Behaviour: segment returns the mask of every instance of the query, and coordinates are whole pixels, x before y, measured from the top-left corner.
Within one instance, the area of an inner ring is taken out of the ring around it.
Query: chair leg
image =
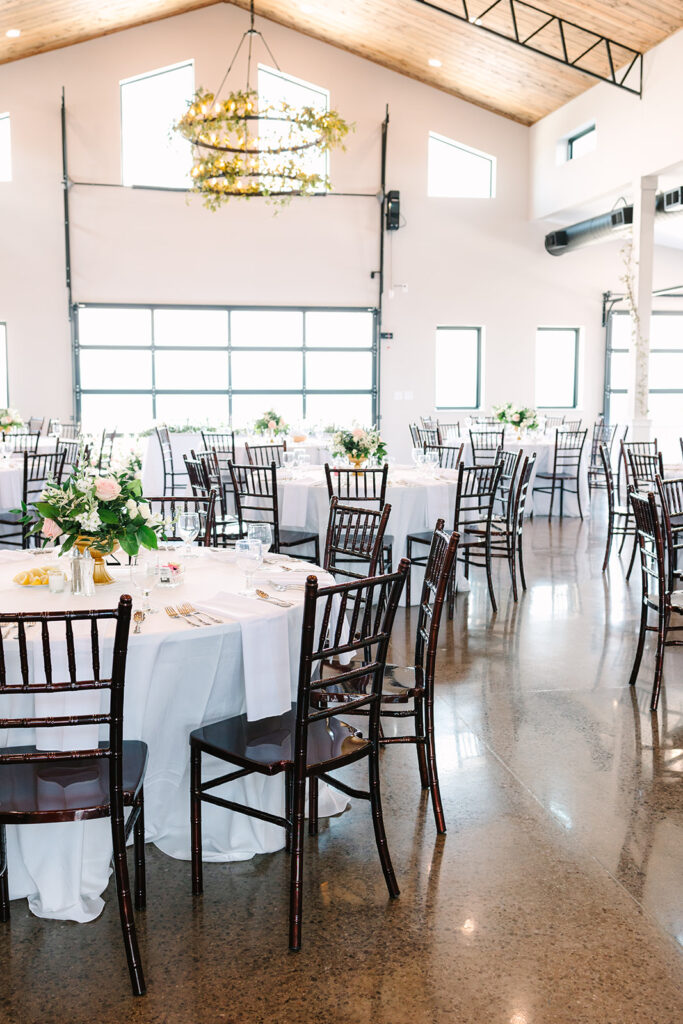
[[[487,544],[485,551],[485,558],[487,578],[489,594],[494,613],[497,612],[497,606],[493,587],[492,572],[492,559],[491,555],[490,544]]]
[[[319,538],[320,537],[316,536],[314,544],[315,558],[315,564],[320,566],[320,553]]]
[[[637,549],[637,534],[634,534],[634,541],[630,560],[629,565],[626,576],[626,580],[629,581],[635,560],[636,553]]]
[[[201,784],[201,751],[199,747],[191,746],[190,772],[191,810],[191,843],[192,875],[192,889],[193,895],[201,895],[203,891],[202,838],[202,830],[200,788]]]
[[[423,790],[429,789],[429,778],[426,755],[425,746],[424,711],[424,705],[422,697],[416,697],[414,702],[415,720],[415,727],[416,747],[421,786]]]
[[[518,601],[517,575],[516,566],[516,559],[514,535],[510,534],[506,537],[507,553],[507,560],[511,578],[513,593],[513,599],[515,603]]]
[[[551,519],[553,510],[555,489],[556,483],[555,476],[553,476],[552,480],[550,501],[549,508],[548,518]]]
[[[424,704],[427,761],[429,770],[429,785],[436,826],[438,834],[446,834],[446,829],[445,819],[440,791],[436,758],[434,728],[434,708],[433,699],[427,699]]]
[[[412,542],[410,538],[408,538],[406,544],[406,555],[410,563],[406,579],[406,604],[408,608],[411,606],[411,586],[412,564]]]
[[[630,507],[625,517],[623,525],[623,533],[621,543],[618,550],[618,553],[621,554],[623,548],[626,540],[629,522],[630,514]]]
[[[114,858],[114,871],[118,897],[119,911],[124,943],[133,993],[140,996],[145,994],[146,989],[138,946],[129,881],[122,808],[112,808],[111,823]]]
[[[309,834],[312,836],[318,834],[319,817],[318,812],[319,779],[315,776],[309,777]]]
[[[8,868],[5,824],[0,825],[0,922],[5,923],[10,920],[10,908],[8,878]]]
[[[375,838],[380,861],[390,897],[395,898],[400,894],[388,848],[384,826],[380,791],[378,747],[373,747],[368,757],[369,771],[369,786],[371,809]]]
[[[291,838],[292,830],[291,826],[292,818],[292,780],[290,772],[286,771],[284,776],[285,780],[285,817],[288,824],[285,831],[285,852],[291,855]]]
[[[602,568],[603,573],[606,571],[609,560],[612,544],[614,532],[614,514],[608,514],[608,528],[606,545]]]
[[[448,582],[447,596],[448,604],[448,616],[449,620],[452,620],[454,616],[455,598],[456,586],[457,562],[458,561],[454,560]]]
[[[647,616],[648,608],[643,600],[641,612],[641,616],[638,641],[637,646],[636,653],[632,670],[629,680],[629,685],[634,686],[636,681],[642,659],[646,634]]]
[[[145,830],[144,807],[144,791],[140,791],[139,800],[139,813],[134,826],[134,847],[135,865],[134,886],[135,892],[134,901],[136,910],[144,910],[146,906],[146,876],[145,853]]]
[[[520,576],[523,591],[527,591],[527,587],[524,568],[523,553],[523,531],[520,531],[518,538],[518,552]]]
[[[582,521],[584,517],[582,510],[580,492],[580,488],[579,477],[577,474],[576,483],[576,491],[577,501],[579,512],[579,514]]]
[[[650,711],[657,711],[662,679],[666,635],[668,623],[666,614],[664,610],[661,606],[661,597],[660,600],[660,607],[658,619],[657,644],[655,667],[655,673],[650,706]]]
[[[293,808],[292,849],[290,883],[289,947],[293,952],[301,949],[301,935],[303,900],[303,841],[304,835],[306,779],[294,779],[293,786]]]

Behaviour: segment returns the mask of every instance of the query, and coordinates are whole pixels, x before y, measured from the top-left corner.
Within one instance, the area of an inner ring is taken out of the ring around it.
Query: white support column
[[[633,350],[631,388],[632,396],[632,427],[631,436],[633,440],[650,440],[651,422],[649,415],[649,363],[653,281],[655,202],[657,186],[657,176],[646,176],[637,180],[634,184],[633,246],[631,266],[632,274],[632,297],[637,314],[634,318],[632,337],[633,341]]]

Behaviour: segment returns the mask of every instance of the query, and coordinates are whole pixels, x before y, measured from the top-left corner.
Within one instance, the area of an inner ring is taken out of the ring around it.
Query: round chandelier
[[[214,210],[232,197],[264,196],[283,203],[295,196],[310,195],[331,190],[331,181],[312,166],[311,155],[323,153],[340,144],[350,128],[336,111],[316,111],[312,106],[294,107],[287,103],[260,103],[258,91],[251,87],[250,80],[253,38],[259,37],[277,70],[279,66],[260,31],[254,27],[254,0],[251,0],[250,27],[243,35],[221,83],[215,93],[199,88],[184,114],[172,127],[193,145],[195,163],[191,173],[194,192],[204,195],[204,205]],[[233,92],[221,99],[220,94],[241,49],[248,39],[247,80],[245,89]]]

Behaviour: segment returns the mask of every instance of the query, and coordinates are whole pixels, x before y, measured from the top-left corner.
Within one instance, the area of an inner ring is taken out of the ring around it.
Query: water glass
[[[198,513],[194,512],[181,512],[178,519],[177,528],[177,533],[185,541],[185,557],[192,557],[192,552],[191,545],[198,535],[200,528],[200,518]]]
[[[438,452],[432,451],[427,451],[424,456],[424,463],[428,473],[434,477],[439,466],[439,456]]]
[[[264,555],[271,549],[273,541],[273,532],[271,523],[253,523],[248,526],[248,539],[259,541],[261,544],[262,554]]]
[[[263,561],[263,555],[260,541],[247,538],[238,540],[235,546],[237,567],[245,574],[245,590],[240,592],[245,596],[253,596],[255,592],[253,580],[254,575]]]
[[[130,564],[130,577],[133,588],[142,599],[141,610],[147,614],[155,610],[150,607],[150,594],[159,581],[159,567],[156,562],[139,557]]]
[[[285,478],[288,479],[292,478],[294,469],[298,462],[298,451],[285,451],[283,454],[283,461],[285,472]]]

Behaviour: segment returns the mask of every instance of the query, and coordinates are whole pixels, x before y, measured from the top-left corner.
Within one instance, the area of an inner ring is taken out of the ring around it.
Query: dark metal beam
[[[464,0],[460,0],[461,8],[450,9],[430,0],[414,0],[420,5],[441,14],[470,24],[476,28],[503,39],[635,95],[642,96],[642,78],[643,54],[633,48],[522,0],[495,0],[478,15],[474,15]],[[610,71],[604,73],[582,66],[579,62],[603,43]],[[575,30],[580,32],[588,45],[574,58],[570,59],[567,46],[567,30]],[[546,19],[523,39],[519,32],[519,18],[524,12]],[[557,32],[556,40],[562,48],[562,57],[552,51],[551,41],[544,42],[538,37],[553,25]],[[499,25],[501,11],[509,14],[511,29],[507,31]],[[638,84],[630,85],[628,81],[634,68],[638,68],[633,76]],[[621,52],[619,57],[614,53],[613,46]]]

